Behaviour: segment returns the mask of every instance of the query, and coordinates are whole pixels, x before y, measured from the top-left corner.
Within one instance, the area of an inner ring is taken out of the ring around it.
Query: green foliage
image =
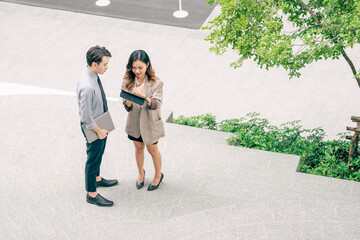
[[[196,116],[189,117],[187,118],[182,115],[178,118],[173,121],[177,124],[190,126],[202,128],[214,130],[216,130],[215,125],[216,127],[216,117],[214,116],[210,113],[207,113],[209,114]]]
[[[299,70],[311,63],[323,59],[338,59],[345,49],[360,43],[360,0],[259,0],[208,0],[208,4],[219,3],[221,7],[221,13],[204,28],[212,31],[206,39],[214,46],[209,49],[217,54],[222,54],[230,48],[239,55],[239,59],[231,64],[234,68],[240,67],[245,59],[253,59],[261,68],[282,67],[289,72],[289,77],[300,76]],[[354,75],[358,77],[356,70],[353,70]]]
[[[281,153],[294,154],[300,156],[300,171],[306,173],[344,179],[356,181],[360,181],[360,151],[358,150],[350,163],[348,163],[348,154],[350,142],[345,140],[345,134],[339,134],[339,139],[335,140],[324,140],[325,136],[324,130],[320,128],[310,129],[304,129],[299,120],[285,123],[278,126],[271,125],[267,119],[260,118],[258,113],[250,113],[239,119],[224,120],[219,123],[216,122],[216,118],[210,112],[209,114],[190,117],[184,117],[182,114],[174,123],[232,133],[235,133],[226,140],[231,145]]]

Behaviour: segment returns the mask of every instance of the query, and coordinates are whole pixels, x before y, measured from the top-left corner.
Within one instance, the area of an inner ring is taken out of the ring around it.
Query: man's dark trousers
[[[86,191],[89,192],[96,192],[96,177],[100,175],[100,167],[102,159],[103,154],[105,149],[107,138],[107,137],[104,139],[99,139],[91,143],[86,143],[87,151],[86,149],[87,155],[87,161],[85,167],[85,177]]]

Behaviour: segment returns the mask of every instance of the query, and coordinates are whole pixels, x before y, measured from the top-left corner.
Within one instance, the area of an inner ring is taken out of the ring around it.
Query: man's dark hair
[[[91,67],[93,62],[95,62],[98,64],[100,64],[102,60],[103,56],[111,57],[111,53],[104,47],[101,47],[97,45],[95,46],[90,48],[87,53],[86,56],[88,66],[90,66]]]

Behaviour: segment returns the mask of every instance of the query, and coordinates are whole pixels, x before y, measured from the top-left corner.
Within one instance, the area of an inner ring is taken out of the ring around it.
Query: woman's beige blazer
[[[142,137],[143,141],[146,145],[150,145],[158,141],[160,138],[165,136],[164,125],[161,115],[161,108],[163,97],[163,82],[157,78],[155,84],[152,84],[147,77],[145,79],[144,92],[147,97],[151,98],[152,101],[157,102],[155,110],[152,110],[153,106],[149,107],[146,101],[142,106],[132,102],[132,107],[127,108],[125,104],[126,99],[123,99],[123,103],[125,108],[128,112],[127,122],[126,123],[125,132],[129,135],[136,138]],[[122,89],[126,90],[125,83],[127,81],[123,81]],[[132,91],[133,85],[129,91]]]

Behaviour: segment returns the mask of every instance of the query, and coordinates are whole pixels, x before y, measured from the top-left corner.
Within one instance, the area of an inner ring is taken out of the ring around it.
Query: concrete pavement
[[[230,134],[166,123],[166,137],[160,140],[159,147],[163,157],[164,180],[157,191],[136,190],[135,184],[137,171],[132,146],[123,130],[126,114],[119,102],[109,101],[109,108],[113,115],[116,130],[110,134],[102,165],[101,176],[119,179],[119,185],[111,188],[98,188],[101,194],[115,201],[113,208],[100,208],[86,203],[84,186],[85,142],[77,124],[76,98],[69,96],[41,95],[0,96],[1,116],[1,129],[12,129],[2,132],[1,153],[1,174],[0,216],[2,229],[0,239],[174,239],[357,239],[360,219],[360,183],[304,174],[296,172],[299,157],[236,147],[227,145],[225,140]],[[146,176],[145,185],[150,184],[154,173],[150,155],[146,153],[145,162]]]
[[[125,71],[125,66],[130,53],[136,49],[145,49],[149,54],[156,72],[164,82],[165,108],[174,110],[175,114],[196,115],[211,112],[220,120],[240,117],[250,112],[258,112],[272,123],[277,125],[288,121],[301,120],[306,128],[314,128],[322,126],[331,138],[336,138],[337,133],[344,132],[347,125],[351,124],[350,116],[359,114],[355,107],[360,104],[359,89],[345,60],[329,60],[312,64],[302,71],[302,78],[289,80],[286,72],[281,69],[263,70],[257,68],[253,62],[245,62],[242,68],[234,70],[229,67],[230,62],[236,58],[235,54],[229,53],[219,57],[208,51],[210,45],[202,39],[208,35],[205,31],[181,28],[61,11],[0,2],[0,36],[2,40],[0,50],[6,63],[0,65],[1,76],[0,81],[69,91],[73,92],[80,70],[85,65],[84,54],[90,46],[98,44],[107,46],[113,55],[108,72],[103,77],[104,86],[108,97],[118,98],[120,90],[120,83]],[[360,65],[360,46],[347,50],[356,67]]]
[[[208,52],[208,44],[202,40],[207,34],[198,30],[185,29],[26,6],[0,2],[0,51],[4,59],[0,67],[1,92],[10,92],[13,83],[24,90],[43,94],[23,95],[16,91],[0,96],[0,127],[3,139],[0,143],[0,190],[0,220],[1,224],[0,239],[359,239],[360,220],[360,183],[303,174],[296,171],[300,157],[228,146],[225,140],[230,134],[166,123],[166,137],[160,140],[159,147],[163,156],[164,181],[156,192],[135,189],[136,169],[132,145],[123,131],[126,117],[125,111],[117,100],[128,55],[135,49],[141,48],[148,51],[155,69],[164,83],[163,119],[173,110],[176,117],[180,114],[191,115],[212,112],[220,119],[243,116],[246,112],[257,111],[274,123],[301,119],[308,128],[323,125],[331,137],[346,126],[358,103],[356,85],[343,61],[334,61],[313,64],[305,70],[302,79],[289,81],[282,70],[264,72],[248,62],[242,69],[232,70],[227,67],[234,55],[216,56]],[[109,137],[102,167],[102,176],[119,178],[119,185],[110,189],[102,188],[98,192],[116,202],[113,208],[100,208],[86,203],[84,185],[85,142],[79,128],[76,100],[72,95],[79,74],[85,63],[85,51],[94,44],[106,45],[113,54],[108,72],[102,77],[116,129]],[[146,154],[145,164],[146,176],[145,185],[149,184],[154,174],[150,156]],[[349,55],[357,61],[359,48],[350,51]],[[350,105],[348,95],[355,96]]]

